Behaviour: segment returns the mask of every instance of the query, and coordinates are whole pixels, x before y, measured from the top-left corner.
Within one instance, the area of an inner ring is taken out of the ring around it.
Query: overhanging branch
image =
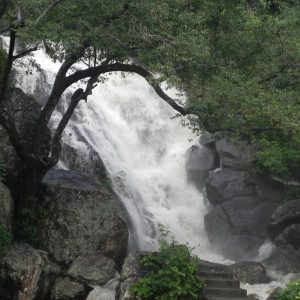
[[[184,107],[177,104],[175,100],[168,96],[161,88],[154,77],[149,71],[142,67],[137,65],[129,64],[113,63],[115,64],[103,65],[99,66],[77,71],[73,74],[68,76],[66,79],[66,83],[67,87],[66,88],[70,86],[74,83],[85,78],[91,77],[98,76],[105,73],[114,72],[126,72],[135,73],[141,76],[146,79],[148,83],[152,86],[157,94],[174,109],[180,113],[180,114],[184,115],[188,114]]]

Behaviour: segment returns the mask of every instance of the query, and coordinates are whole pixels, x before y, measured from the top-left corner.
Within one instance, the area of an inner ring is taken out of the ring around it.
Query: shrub
[[[276,298],[276,300],[295,300],[300,299],[300,279],[297,280],[290,283],[286,285],[286,287],[279,292]]]
[[[192,259],[191,248],[186,245],[179,245],[175,242],[173,237],[169,240],[169,232],[163,227],[161,227],[164,239],[160,243],[160,248],[158,253],[150,253],[143,257],[141,263],[146,275],[137,282],[130,290],[132,294],[146,300],[181,300],[202,299],[202,292],[204,284],[197,275],[197,265]]]

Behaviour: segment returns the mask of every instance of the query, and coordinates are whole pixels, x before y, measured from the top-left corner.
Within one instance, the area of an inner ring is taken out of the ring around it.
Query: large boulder
[[[191,182],[195,183],[200,189],[204,186],[205,182],[209,175],[209,171],[214,169],[219,166],[219,160],[216,151],[213,149],[196,144],[192,146],[187,150],[186,155],[187,156],[186,167],[188,178]]]
[[[269,282],[269,280],[264,265],[258,262],[241,262],[234,264],[229,267],[235,279],[238,280],[243,283],[254,284],[261,284]]]
[[[217,136],[215,144],[218,155],[219,155],[222,166],[225,168],[229,167],[238,170],[249,169],[253,163],[255,156],[255,147],[245,142],[241,142],[235,143],[230,142],[224,138]]]
[[[14,207],[14,203],[9,190],[0,180],[0,225],[2,225],[7,231],[11,231],[12,229],[13,213]]]
[[[52,290],[50,300],[81,300],[85,298],[86,292],[84,287],[82,284],[72,281],[71,280],[67,278],[59,277],[55,282],[55,284]]]
[[[255,183],[254,179],[247,172],[230,169],[218,169],[210,173],[210,176],[206,184],[206,191],[208,199],[211,204],[216,205],[224,202],[235,197],[242,196],[256,195]]]
[[[67,263],[73,260],[80,255],[97,255],[101,254],[110,257],[115,260],[118,268],[120,268],[127,251],[128,230],[125,221],[123,220],[121,210],[113,193],[106,185],[100,183],[96,178],[71,171],[57,170],[52,170],[44,177],[43,184],[44,191],[41,199],[45,214],[39,225],[40,229],[40,238],[41,246],[50,253],[57,262],[62,263]]]
[[[280,246],[289,245],[296,250],[300,250],[300,198],[295,200],[287,201],[280,205],[273,214],[270,220],[268,228],[269,235],[271,239],[276,245]]]
[[[280,202],[283,194],[280,186],[245,171],[240,171],[227,168],[212,172],[206,186],[207,197],[212,206],[204,219],[205,228],[211,243],[220,253],[233,260],[253,260],[258,253],[259,248],[268,237],[267,228],[270,217]]]
[[[20,300],[36,300],[45,299],[54,283],[55,279],[60,272],[60,268],[56,265],[50,262],[46,253],[42,251],[38,251],[27,244],[17,244],[10,247],[5,257],[1,260],[0,271],[2,277],[0,281],[0,299],[5,300],[17,299]]]
[[[68,270],[67,273],[68,276],[86,284],[93,285],[102,285],[106,283],[115,276],[116,271],[115,264],[113,260],[104,256],[80,256],[75,259]]]
[[[15,120],[17,129],[18,129],[25,143],[29,144],[31,142],[33,133],[36,125],[36,122],[39,116],[41,108],[34,98],[27,95],[19,88],[11,88],[8,92],[8,97],[10,97]],[[15,183],[16,177],[19,175],[22,168],[22,164],[17,155],[12,145],[6,132],[2,126],[0,126],[0,161],[4,161],[5,165],[7,181],[11,184]],[[45,136],[44,150],[47,155],[48,148],[49,135],[49,131]]]

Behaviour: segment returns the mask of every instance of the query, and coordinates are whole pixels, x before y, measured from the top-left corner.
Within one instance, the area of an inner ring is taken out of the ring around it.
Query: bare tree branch
[[[114,63],[114,64],[103,65],[103,64],[99,66],[77,71],[73,74],[68,76],[66,79],[66,83],[67,87],[80,80],[88,77],[99,76],[100,74],[112,72],[128,72],[135,73],[145,78],[148,82],[154,89],[157,94],[172,107],[181,114],[185,115],[189,113],[181,106],[177,104],[175,100],[168,96],[161,88],[151,73],[142,67],[140,66],[129,64]]]
[[[96,86],[95,84],[97,80],[97,77],[91,77],[87,83],[85,91],[84,90],[80,88],[75,91],[72,96],[71,101],[67,110],[64,114],[53,136],[52,143],[51,152],[51,157],[49,161],[51,165],[52,166],[56,164],[58,162],[61,149],[61,137],[63,132],[74,112],[78,104],[81,100],[87,100],[87,97],[92,93],[92,89]]]
[[[13,56],[13,60],[15,60],[23,57],[32,52],[36,51],[38,48],[37,44],[36,46],[34,46],[25,50],[22,52],[18,54]]]
[[[52,9],[57,5],[64,1],[65,0],[57,0],[55,1],[48,6],[40,15],[36,20],[36,22],[38,22],[42,20],[49,12]]]

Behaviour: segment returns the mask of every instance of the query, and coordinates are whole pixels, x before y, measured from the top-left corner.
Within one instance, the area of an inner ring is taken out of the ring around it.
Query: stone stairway
[[[240,282],[234,279],[231,271],[230,271],[228,266],[217,264],[212,263],[201,260],[198,273],[199,277],[205,282],[206,286],[203,292],[206,300],[243,300],[247,299],[247,291],[240,288]]]

